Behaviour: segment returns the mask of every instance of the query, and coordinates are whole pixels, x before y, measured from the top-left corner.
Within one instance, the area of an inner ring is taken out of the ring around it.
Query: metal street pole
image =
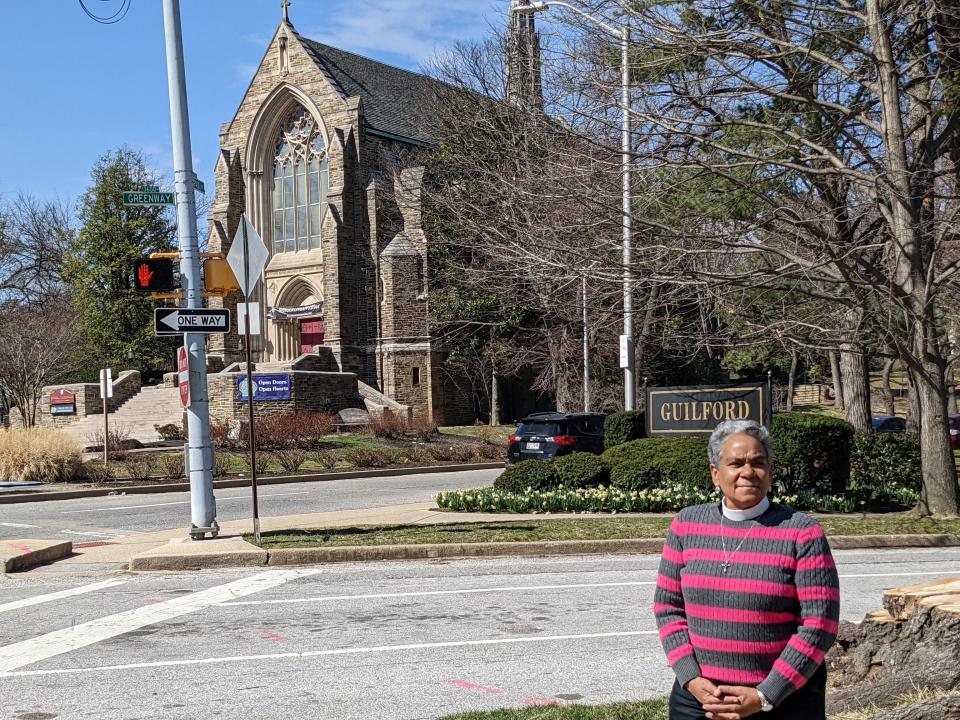
[[[587,276],[585,271],[582,275],[582,297],[583,305],[582,309],[583,337],[583,406],[584,412],[589,413],[591,405],[590,367],[589,362],[589,326],[587,284]]]
[[[623,273],[623,310],[624,314],[623,333],[627,339],[628,351],[624,371],[624,406],[627,411],[636,410],[636,382],[633,305],[632,244],[632,187],[631,183],[632,153],[632,126],[630,112],[631,103],[629,50],[630,38],[630,29],[628,25],[624,25],[622,32],[621,46],[623,122],[622,137],[623,189],[623,228],[622,251]]]
[[[618,29],[602,21],[575,5],[561,0],[528,1],[526,5],[514,4],[510,11],[516,13],[534,13],[548,10],[554,7],[562,7],[574,12],[621,41],[621,98],[623,118],[622,123],[622,166],[623,184],[622,233],[623,301],[623,337],[625,356],[622,363],[624,373],[624,410],[636,410],[636,369],[635,364],[632,253],[632,125],[630,113],[631,103],[631,88],[629,48],[631,36],[630,26],[625,22],[624,27]]]
[[[245,292],[244,298],[245,314],[245,324],[244,328],[247,396],[248,406],[248,437],[250,456],[254,541],[257,546],[261,546],[260,522],[258,500],[258,478],[256,456],[256,447],[253,373],[252,366],[249,293]],[[249,288],[249,242],[246,218],[242,217],[241,222],[244,260],[244,289]]]
[[[163,5],[171,120],[178,233],[181,256],[181,269],[185,308],[203,308],[194,187],[194,180],[180,17],[179,0],[164,0]],[[187,334],[184,340],[188,353],[191,401],[187,410],[188,426],[188,457],[191,503],[191,538],[200,540],[208,533],[215,538],[220,530],[216,520],[216,502],[213,491],[212,461],[206,364],[205,335]]]

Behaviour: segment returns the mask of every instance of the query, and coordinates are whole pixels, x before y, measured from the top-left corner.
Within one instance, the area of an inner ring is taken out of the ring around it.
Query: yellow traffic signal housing
[[[241,289],[227,260],[222,257],[207,258],[203,262],[204,288],[209,295],[224,297]]]

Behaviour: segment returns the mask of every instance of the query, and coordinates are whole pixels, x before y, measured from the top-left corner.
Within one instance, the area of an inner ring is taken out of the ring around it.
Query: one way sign
[[[160,336],[171,336],[189,333],[204,334],[224,334],[231,331],[230,310],[213,308],[190,309],[180,308],[156,308],[155,313],[155,335]]]

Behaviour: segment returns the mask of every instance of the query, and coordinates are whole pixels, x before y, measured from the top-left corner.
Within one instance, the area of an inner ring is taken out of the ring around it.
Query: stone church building
[[[284,16],[232,120],[222,125],[216,173],[216,200],[210,212],[210,250],[227,252],[245,213],[272,253],[258,289],[262,333],[251,345],[258,367],[280,367],[305,354],[319,352],[337,364],[329,369],[356,373],[360,380],[394,400],[442,424],[471,423],[476,416],[471,384],[448,369],[441,343],[429,335],[428,322],[429,269],[426,237],[421,223],[424,201],[424,157],[434,145],[429,110],[448,88],[431,79],[304,38],[295,29],[284,8]],[[214,337],[208,355],[228,365],[243,358],[242,343],[235,334]],[[512,68],[514,77],[539,80],[539,71],[522,73]],[[532,21],[523,25],[522,32],[533,33]],[[225,300],[233,310],[240,297]]]

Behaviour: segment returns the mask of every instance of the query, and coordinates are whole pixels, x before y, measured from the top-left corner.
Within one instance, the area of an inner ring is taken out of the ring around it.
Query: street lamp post
[[[634,342],[632,249],[632,125],[630,113],[631,97],[630,88],[629,49],[631,34],[629,24],[618,29],[597,18],[572,4],[558,0],[544,0],[523,5],[516,2],[511,8],[512,13],[534,13],[548,10],[555,6],[565,8],[580,15],[620,41],[621,49],[622,154],[623,201],[622,218],[623,312],[623,337],[621,342],[626,347],[621,362],[624,372],[624,410],[636,410],[636,376]]]

